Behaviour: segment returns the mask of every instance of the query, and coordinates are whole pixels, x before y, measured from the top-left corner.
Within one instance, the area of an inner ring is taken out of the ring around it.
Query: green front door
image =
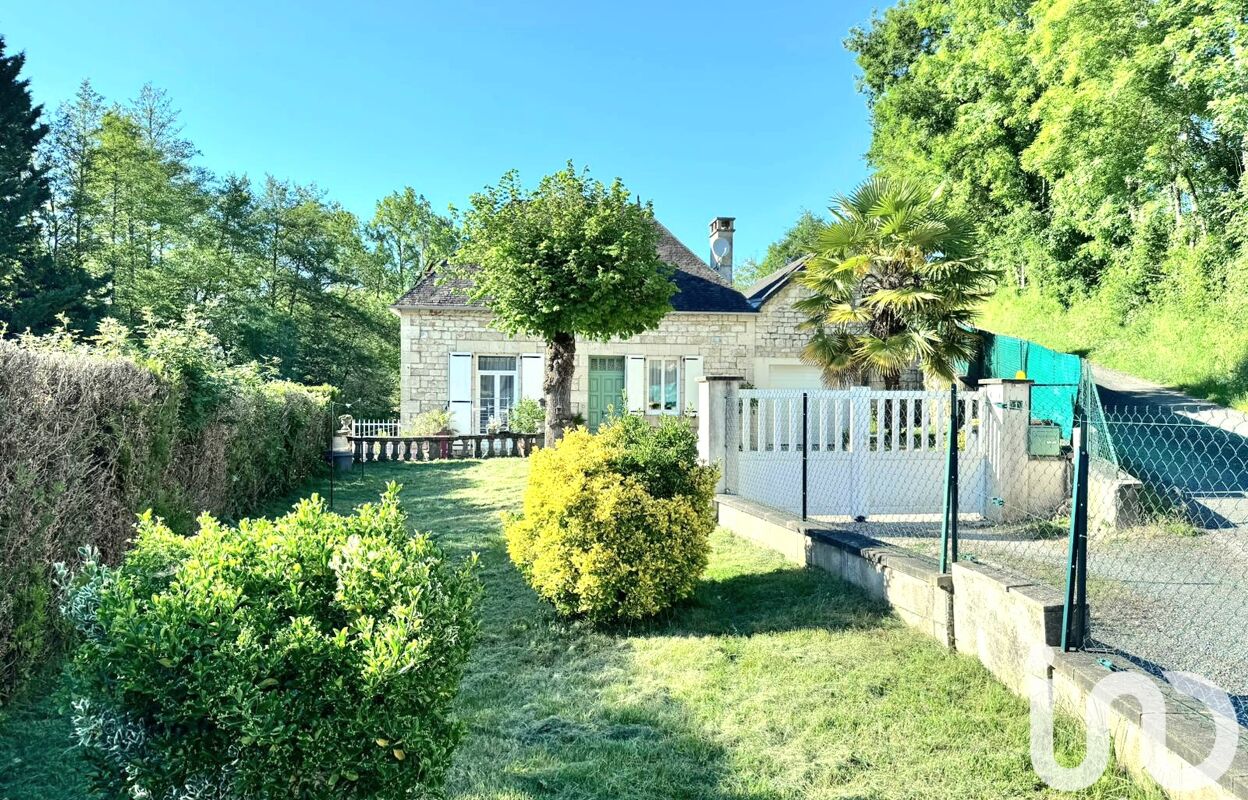
[[[621,413],[624,406],[623,394],[625,389],[625,357],[590,357],[589,369],[588,427],[590,431],[596,431],[602,422],[609,418],[613,410],[616,415]]]

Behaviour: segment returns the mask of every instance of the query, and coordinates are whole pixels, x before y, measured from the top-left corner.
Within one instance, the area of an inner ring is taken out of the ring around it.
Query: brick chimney
[[[710,234],[709,239],[711,255],[710,263],[712,267],[728,284],[732,285],[733,275],[733,235],[735,230],[733,217],[716,217],[710,224]]]

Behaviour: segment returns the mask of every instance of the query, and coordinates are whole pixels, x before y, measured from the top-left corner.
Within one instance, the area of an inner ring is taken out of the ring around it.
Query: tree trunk
[[[1243,185],[1245,180],[1245,176],[1248,176],[1248,131],[1246,131],[1241,138],[1240,165],[1240,177],[1241,185]]]
[[[546,403],[545,436],[546,446],[552,446],[564,435],[565,429],[571,420],[571,392],[575,363],[575,340],[573,334],[557,333],[554,337],[546,342],[545,370],[543,388]]]

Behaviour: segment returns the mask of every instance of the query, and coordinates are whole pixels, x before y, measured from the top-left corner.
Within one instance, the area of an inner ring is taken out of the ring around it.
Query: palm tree
[[[802,354],[803,360],[823,368],[826,381],[845,376],[882,378],[886,388],[899,388],[901,370],[917,364],[928,376],[951,382],[959,365],[975,357],[979,339],[971,327],[976,307],[992,293],[1000,273],[972,255],[973,230],[965,220],[948,211],[938,195],[911,181],[876,176],[847,196],[836,197],[830,210],[833,218],[819,234],[817,249],[798,280],[813,293],[796,304],[808,316],[804,326],[814,332]]]

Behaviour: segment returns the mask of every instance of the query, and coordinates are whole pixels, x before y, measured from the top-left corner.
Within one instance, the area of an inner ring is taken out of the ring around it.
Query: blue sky
[[[857,68],[841,44],[847,32],[885,2],[755,3],[248,2],[58,2],[55,16],[36,3],[12,4],[0,19],[10,50],[25,50],[34,97],[51,111],[86,77],[111,101],[132,98],[146,80],[167,90],[182,112],[185,133],[200,149],[199,163],[218,173],[246,172],[255,180],[267,173],[320,186],[347,208],[368,217],[377,198],[408,184],[440,206],[465,205],[469,195],[514,166],[530,183],[571,158],[604,180],[619,175],[633,192],[654,201],[657,215],[700,254],[706,247],[706,223],[717,214],[737,216],[736,257],[760,256],[804,208],[818,209],[865,177],[869,128],[864,100],[853,87]]]

